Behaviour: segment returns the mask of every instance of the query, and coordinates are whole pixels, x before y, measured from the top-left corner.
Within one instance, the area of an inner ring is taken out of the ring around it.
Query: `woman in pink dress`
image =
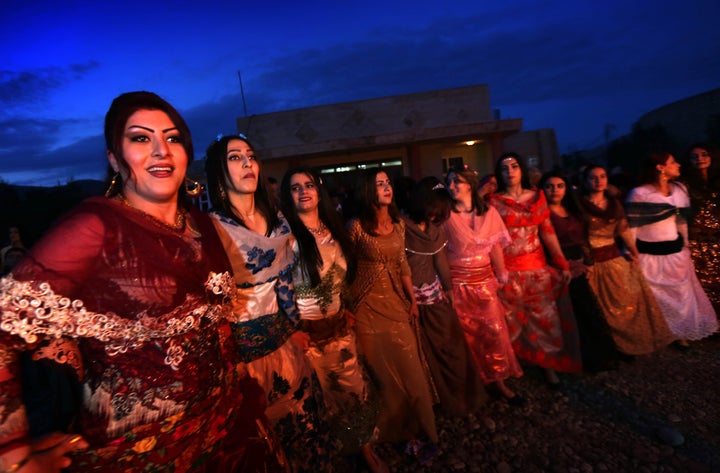
[[[557,308],[556,299],[570,279],[569,265],[563,254],[550,219],[550,214],[544,194],[540,190],[530,188],[522,159],[516,153],[505,153],[496,163],[496,173],[499,193],[491,195],[490,203],[498,210],[510,234],[512,242],[504,250],[505,263],[509,273],[508,282],[500,290],[500,297],[505,306],[510,334],[516,354],[520,359],[543,368],[548,382],[554,388],[559,382],[556,371],[577,372],[583,369],[579,354],[567,349],[579,346],[579,342],[569,344],[568,340],[578,336],[574,320],[561,320]],[[545,248],[551,256],[552,268],[546,261]]]
[[[506,284],[508,275],[504,262],[502,248],[510,243],[510,238],[499,214],[494,208],[487,206],[477,191],[478,178],[474,172],[462,166],[452,168],[447,176],[447,186],[454,203],[450,216],[443,226],[448,238],[447,254],[453,286],[452,295],[454,307],[482,379],[487,384],[494,383],[503,397],[513,404],[522,404],[523,400],[504,383],[509,377],[519,377],[523,374],[511,344],[505,318],[505,310],[497,295],[498,281]]]

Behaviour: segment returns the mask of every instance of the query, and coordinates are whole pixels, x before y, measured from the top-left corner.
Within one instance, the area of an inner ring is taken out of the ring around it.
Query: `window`
[[[442,158],[442,166],[443,174],[446,174],[451,167],[456,166],[461,166],[465,163],[463,163],[463,158],[461,157],[453,157],[449,158]]]

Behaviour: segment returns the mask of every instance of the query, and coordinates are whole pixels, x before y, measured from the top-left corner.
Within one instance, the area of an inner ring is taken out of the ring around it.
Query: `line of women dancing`
[[[619,358],[650,353],[675,341],[683,346],[717,331],[717,266],[697,258],[718,249],[717,177],[710,169],[710,148],[699,144],[691,151],[697,172],[689,189],[678,181],[681,166],[667,152],[648,155],[644,183],[630,192],[625,206],[607,192],[607,174],[601,166],[584,169],[583,192],[574,199],[569,181],[558,172],[544,175],[539,189],[531,188],[521,156],[508,152],[496,162],[497,189],[489,191],[466,165],[450,169],[444,182],[433,176],[422,179],[409,190],[406,208],[397,209],[389,175],[380,167],[367,171],[355,190],[357,215],[344,222],[319,176],[307,167],[289,170],[282,179],[279,202],[270,194],[261,165],[247,136],[220,136],[206,151],[206,169],[213,212],[204,215],[188,203],[201,186],[185,177],[194,152],[187,123],[169,103],[151,92],[131,92],[116,97],[105,117],[105,134],[110,186],[105,196],[88,199],[57,222],[0,284],[0,473],[79,471],[236,472],[350,470],[360,457],[372,472],[389,471],[376,446],[382,443],[399,444],[422,465],[438,454],[435,415],[481,414],[487,391],[515,407],[528,402],[510,384],[526,370],[539,368],[552,389],[560,387],[558,373],[610,369]],[[689,216],[690,203],[701,209],[693,221]]]

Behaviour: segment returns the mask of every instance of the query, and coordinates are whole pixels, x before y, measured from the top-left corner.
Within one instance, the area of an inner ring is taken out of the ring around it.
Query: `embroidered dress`
[[[592,272],[588,279],[600,305],[616,345],[621,352],[630,355],[648,354],[666,346],[674,339],[651,290],[639,267],[626,259],[621,255],[615,239],[629,228],[623,208],[617,199],[609,197],[606,209],[600,209],[583,196],[580,200],[580,206],[584,213],[588,246],[594,261]]]
[[[647,281],[673,334],[679,339],[692,340],[699,340],[716,332],[718,328],[717,316],[696,275],[689,249],[683,243],[682,233],[679,224],[686,224],[686,220],[680,216],[680,209],[689,208],[690,200],[685,187],[681,184],[671,183],[671,191],[669,196],[664,195],[651,186],[643,186],[633,189],[628,196],[626,204],[629,223],[635,230],[640,258],[640,266]],[[659,242],[673,247],[653,251],[658,249]],[[669,207],[665,213],[660,210]],[[668,242],[678,242],[674,246]],[[646,218],[650,212],[651,218]]]
[[[326,471],[330,466],[330,454],[338,447],[330,441],[320,410],[322,403],[321,389],[314,375],[312,367],[299,346],[290,339],[298,324],[299,314],[295,303],[292,276],[294,261],[290,228],[284,218],[270,236],[261,235],[240,225],[230,218],[213,213],[214,222],[232,265],[238,294],[233,301],[231,318],[233,335],[250,375],[256,378],[267,394],[268,407],[266,413],[279,437],[294,471]]]
[[[483,216],[451,212],[449,219],[443,225],[448,238],[447,254],[453,286],[453,304],[480,375],[485,384],[504,380],[510,377],[520,377],[523,373],[512,346],[505,318],[505,309],[497,294],[499,286],[491,264],[490,253],[494,245],[502,247],[510,244],[510,237],[496,209],[490,207]]]
[[[405,247],[408,263],[411,269],[413,286],[419,309],[418,339],[432,377],[432,383],[438,396],[441,407],[446,414],[453,416],[461,416],[475,412],[483,405],[486,397],[483,385],[477,368],[464,337],[464,333],[454,309],[444,294],[443,287],[452,288],[445,247],[447,240],[442,229],[434,225],[429,225],[425,231],[409,219],[405,219]]]
[[[237,356],[225,316],[223,301],[234,291],[228,262],[210,219],[193,209],[189,223],[197,237],[177,231],[115,200],[94,197],[83,202],[48,232],[11,276],[0,281],[0,372],[15,376],[3,376],[0,389],[0,439],[10,439],[27,431],[18,377],[18,352],[30,350],[34,359],[51,362],[53,372],[71,367],[81,388],[78,410],[67,429],[80,434],[90,443],[90,449],[72,455],[72,465],[66,471],[95,471],[110,472],[147,471],[166,472],[265,471],[263,463],[252,465],[254,446],[262,435],[256,428],[264,402],[260,390],[247,378],[240,380],[234,366]],[[30,409],[44,409],[31,403]]]
[[[404,225],[400,223],[393,224],[393,232],[388,235],[372,236],[363,231],[359,221],[353,219],[350,223],[350,234],[356,250],[358,262],[358,272],[351,289],[352,311],[356,318],[356,331],[360,352],[366,359],[371,373],[378,384],[381,400],[378,422],[378,442],[397,442],[418,439],[438,443],[431,392],[409,313],[410,305],[403,292],[400,275],[411,275],[404,251]]]
[[[536,195],[527,202],[520,202],[495,194],[491,195],[490,202],[499,212],[510,235],[511,243],[504,248],[505,265],[509,273],[509,281],[498,291],[505,306],[511,340],[518,358],[539,366],[567,372],[576,372],[582,369],[580,357],[574,348],[578,346],[575,320],[561,320],[555,301],[563,289],[559,273],[547,265],[539,233],[555,233],[549,218],[549,210],[542,191],[535,191]]]
[[[689,226],[689,236],[691,252],[698,278],[712,303],[716,312],[720,314],[720,182],[716,182],[714,186],[704,182],[700,182],[690,186],[691,202],[694,213]]]
[[[310,335],[309,347],[305,353],[312,364],[321,384],[325,403],[334,435],[342,441],[345,452],[357,453],[371,438],[378,414],[378,405],[376,396],[371,395],[370,381],[358,357],[355,333],[348,326],[342,301],[342,297],[345,287],[346,261],[341,248],[330,232],[314,237],[324,264],[320,270],[321,282],[312,288],[309,276],[302,270],[300,265],[296,265],[293,274],[297,306],[300,314],[302,329]],[[299,247],[296,241],[293,245],[294,254],[298,257]]]
[[[605,319],[601,308],[585,274],[579,274],[573,276],[569,284],[567,293],[561,295],[557,302],[561,315],[566,311],[565,318],[574,318],[577,324],[580,341],[580,347],[584,370],[592,372],[612,368],[619,358],[617,348],[610,334],[610,329]],[[583,263],[585,258],[584,224],[580,218],[573,215],[561,216],[551,211],[551,221],[555,230],[564,255],[572,266],[574,262]]]

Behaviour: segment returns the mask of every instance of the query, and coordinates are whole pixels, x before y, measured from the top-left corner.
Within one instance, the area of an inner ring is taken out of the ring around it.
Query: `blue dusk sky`
[[[503,118],[523,118],[525,129],[555,128],[562,153],[603,144],[605,128],[611,124],[614,136],[624,135],[642,114],[670,102],[720,87],[720,2],[716,0],[657,1],[513,0],[377,1],[154,1],[0,0],[0,180],[14,184],[52,186],[74,180],[103,178],[106,165],[102,135],[103,116],[114,96],[127,91],[148,89],[161,95],[178,108],[190,125],[198,159],[217,133],[234,131],[236,117],[244,115],[238,72],[242,75],[248,115],[333,103],[487,83],[492,107],[500,110]]]

